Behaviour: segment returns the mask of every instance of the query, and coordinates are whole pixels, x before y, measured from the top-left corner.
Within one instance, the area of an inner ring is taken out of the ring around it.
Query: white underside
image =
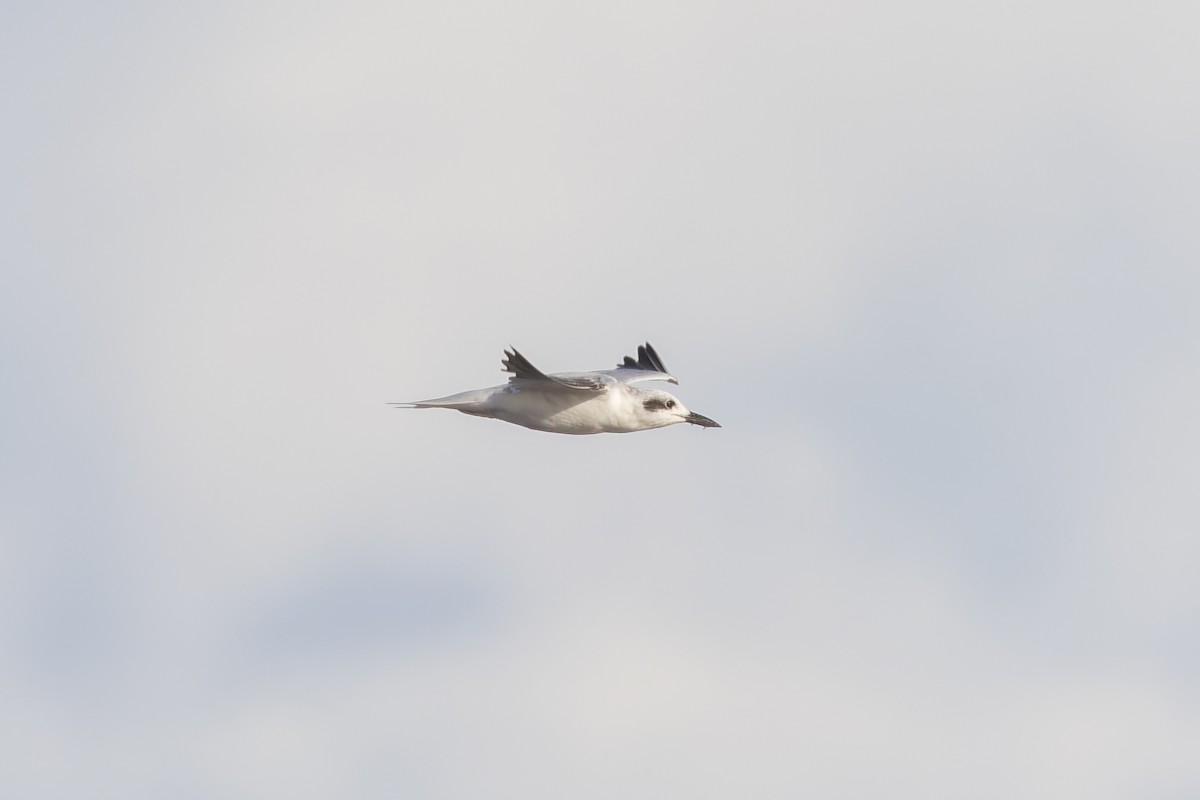
[[[658,424],[647,424],[645,418],[637,414],[636,401],[624,386],[615,386],[600,392],[555,390],[551,391],[517,387],[510,384],[410,404],[418,408],[448,408],[472,415],[493,418],[535,430],[566,434],[583,435],[609,432],[620,433],[651,429],[683,420],[665,418]]]

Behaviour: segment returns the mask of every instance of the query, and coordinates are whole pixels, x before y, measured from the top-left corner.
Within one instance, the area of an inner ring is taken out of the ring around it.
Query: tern
[[[501,370],[513,374],[506,385],[468,391],[440,398],[391,405],[402,408],[445,408],[471,415],[492,418],[540,431],[579,435],[603,433],[626,433],[654,429],[684,422],[708,428],[722,427],[712,419],[688,410],[676,397],[666,391],[638,387],[633,384],[650,381],[678,382],[669,372],[649,342],[637,348],[637,361],[628,356],[613,370],[544,374],[514,348],[505,351]]]

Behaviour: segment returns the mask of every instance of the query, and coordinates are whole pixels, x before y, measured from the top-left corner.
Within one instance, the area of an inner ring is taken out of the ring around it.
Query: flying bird
[[[666,391],[639,387],[634,384],[650,381],[678,382],[669,372],[652,346],[648,343],[638,347],[638,360],[628,356],[614,370],[544,374],[515,349],[506,350],[501,370],[512,374],[507,384],[464,392],[436,399],[390,405],[403,408],[446,408],[472,415],[497,419],[536,430],[566,434],[627,433],[663,427],[684,422],[705,427],[722,427],[712,419],[688,410],[676,397]]]

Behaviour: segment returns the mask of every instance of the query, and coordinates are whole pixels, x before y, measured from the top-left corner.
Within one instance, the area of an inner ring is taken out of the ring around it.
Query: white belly
[[[618,406],[619,400],[612,392],[556,392],[515,391],[495,396],[490,409],[496,418],[532,429],[565,434],[593,434],[605,432],[625,432]]]

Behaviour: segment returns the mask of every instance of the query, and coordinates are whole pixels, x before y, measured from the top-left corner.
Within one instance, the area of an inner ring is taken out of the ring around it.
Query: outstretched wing
[[[520,384],[542,383],[544,388],[559,387],[572,390],[598,392],[604,391],[608,384],[602,375],[585,373],[562,373],[551,375],[543,373],[529,362],[526,358],[514,349],[504,351],[506,357],[502,360],[502,370],[514,374],[509,383]]]
[[[616,369],[603,371],[603,374],[608,375],[623,383],[633,383],[643,381],[663,380],[675,384],[679,384],[677,380],[672,376],[653,347],[648,342],[638,347],[638,357],[636,361],[631,356],[626,356]]]

